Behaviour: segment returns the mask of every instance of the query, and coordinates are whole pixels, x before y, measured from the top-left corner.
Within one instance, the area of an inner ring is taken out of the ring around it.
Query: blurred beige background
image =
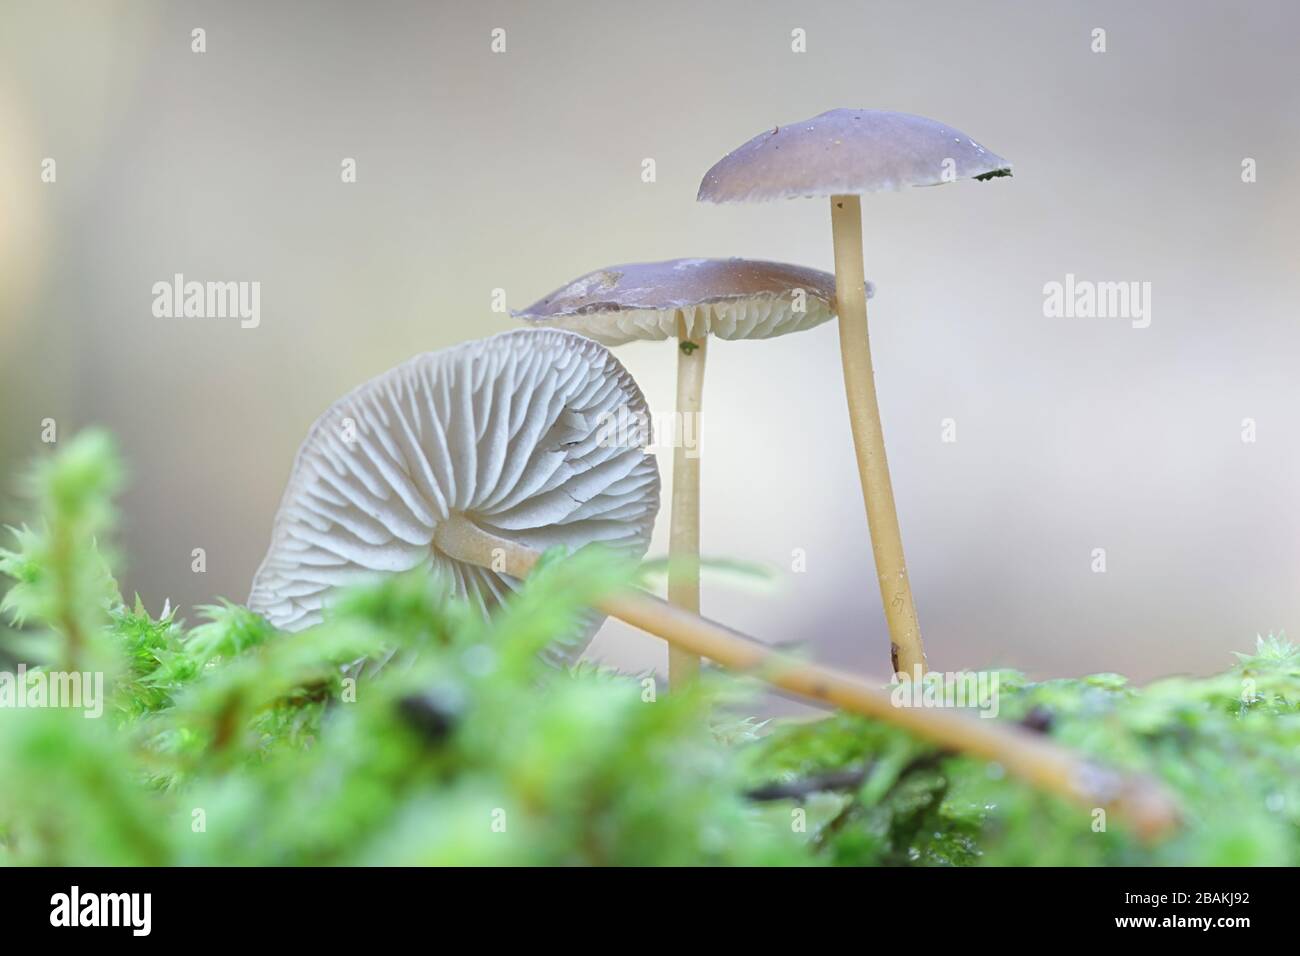
[[[0,474],[5,481],[0,517],[14,519],[13,474],[40,446],[40,420],[55,417],[64,435],[93,422],[115,431],[134,469],[123,507],[124,586],[151,607],[245,597],[296,447],[316,414],[349,388],[411,355],[513,327],[489,306],[496,287],[518,308],[578,274],[614,262],[687,256],[765,256],[830,269],[830,229],[824,202],[718,207],[693,201],[700,176],[717,158],[758,132],[838,106],[887,107],[942,118],[1014,161],[1014,179],[871,197],[864,202],[868,275],[878,284],[872,329],[886,431],[908,557],[932,662],[943,669],[1006,663],[1043,676],[1118,669],[1137,678],[1220,669],[1260,631],[1300,632],[1300,465],[1296,236],[1300,212],[1300,123],[1295,72],[1300,6],[1285,1],[1104,3],[714,2],[212,3],[8,1],[0,9]],[[703,489],[705,552],[764,561],[779,570],[777,586],[756,592],[724,579],[705,582],[705,612],[772,640],[803,641],[823,660],[883,674],[887,646],[847,428],[834,326],[771,342],[717,343],[709,356]],[[151,285],[178,272],[194,279],[260,281],[262,326],[243,331],[237,321],[154,318]],[[1043,285],[1069,274],[1096,281],[1150,281],[1153,323],[1043,317]],[[619,350],[656,410],[672,409],[673,350],[666,342]],[[629,669],[664,663],[658,643],[611,624],[592,654]],[[358,183],[340,183],[343,158],[357,159]],[[191,573],[192,548],[207,549],[207,574]],[[489,52],[492,28],[506,29],[507,53]],[[1241,182],[1242,158],[1258,161],[1258,183]],[[794,548],[807,551],[807,573],[789,573]],[[43,158],[57,160],[57,183],[40,182]],[[807,31],[807,54],[791,53],[792,29]],[[206,29],[207,53],[190,52],[193,28]],[[1107,549],[1107,573],[1092,573],[1092,549]],[[1258,441],[1242,443],[1242,419],[1257,421]],[[1107,53],[1090,51],[1096,27],[1107,30]],[[941,442],[943,419],[956,419],[957,442]],[[657,182],[640,181],[645,157],[656,159]],[[653,551],[666,549],[666,511]]]

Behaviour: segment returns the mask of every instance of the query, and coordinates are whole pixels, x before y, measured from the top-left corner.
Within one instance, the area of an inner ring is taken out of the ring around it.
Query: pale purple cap
[[[710,335],[723,339],[769,338],[817,326],[835,315],[835,278],[831,273],[786,263],[741,259],[696,259],[614,265],[587,273],[512,315],[539,325],[576,331],[609,346],[637,340],[659,340],[676,337],[678,315],[683,319],[688,337]],[[867,284],[868,297],[874,293],[874,286]]]
[[[1010,163],[957,129],[927,118],[893,111],[834,109],[808,120],[765,131],[728,154],[708,171],[700,184],[697,200],[718,203],[766,201],[789,198],[863,194],[942,184],[960,179],[986,180],[1013,174]]]

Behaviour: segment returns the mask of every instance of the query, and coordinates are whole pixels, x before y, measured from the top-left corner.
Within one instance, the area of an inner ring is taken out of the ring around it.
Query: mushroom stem
[[[891,665],[894,672],[910,677],[926,671],[926,659],[907,571],[889,471],[875,387],[868,332],[862,239],[860,198],[856,195],[831,196],[838,321],[843,372],[850,420],[881,596],[891,640]]]
[[[671,604],[697,614],[700,609],[700,469],[699,426],[707,351],[707,334],[701,335],[697,341],[691,339],[684,315],[679,311],[677,317],[677,433],[674,445],[667,593]],[[697,679],[700,667],[699,657],[674,645],[669,645],[669,683],[673,688]]]
[[[967,716],[939,708],[895,705],[891,692],[868,681],[771,650],[750,637],[634,588],[601,600],[599,609],[690,653],[711,659],[735,671],[748,672],[777,687],[897,726],[943,748],[994,762],[1037,788],[1064,797],[1087,809],[1101,807],[1127,820],[1141,838],[1154,839],[1170,831],[1178,821],[1177,803],[1161,784],[1149,777],[1108,769],[1019,726]],[[485,567],[503,567],[510,576],[525,578],[541,555],[534,550],[484,531],[458,515],[440,524],[435,534],[434,546],[451,557]]]

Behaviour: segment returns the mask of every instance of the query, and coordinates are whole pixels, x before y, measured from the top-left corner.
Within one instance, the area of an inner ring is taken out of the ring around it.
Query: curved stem
[[[1125,818],[1142,838],[1155,838],[1169,831],[1179,819],[1176,802],[1159,783],[1146,777],[1107,769],[1016,725],[965,716],[950,709],[895,705],[892,694],[863,678],[799,660],[766,647],[746,635],[661,600],[635,588],[606,598],[598,604],[599,609],[693,654],[713,660],[733,670],[751,673],[777,687],[900,727],[939,746],[992,761],[1036,787],[1071,800],[1085,809],[1104,808]],[[503,567],[513,577],[526,577],[540,556],[534,550],[483,531],[463,517],[452,517],[438,526],[433,544],[449,557],[486,567]]]
[[[667,592],[670,603],[697,614],[700,607],[700,567],[699,562],[700,512],[700,418],[707,349],[707,333],[691,340],[683,314],[679,312],[677,318],[678,347],[676,412],[678,429],[674,446]],[[669,686],[680,686],[697,678],[700,667],[700,657],[670,644],[669,651]]]
[[[853,195],[838,195],[831,198],[836,280],[836,295],[842,364],[851,427],[881,595],[891,640],[891,664],[893,671],[911,677],[926,670],[926,660],[907,570],[888,467],[876,393],[868,333],[862,241],[860,197]]]

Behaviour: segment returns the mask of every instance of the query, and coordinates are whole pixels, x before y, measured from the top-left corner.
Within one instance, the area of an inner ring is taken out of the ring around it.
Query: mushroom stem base
[[[758,678],[793,693],[898,726],[941,747],[996,762],[1013,775],[1086,808],[1103,807],[1125,819],[1144,840],[1163,836],[1175,826],[1179,816],[1176,801],[1159,783],[1148,777],[1110,770],[1019,726],[962,715],[957,711],[895,704],[892,693],[863,678],[799,660],[772,650],[744,634],[690,612],[635,588],[606,598],[596,606],[605,613],[668,641],[672,646]],[[512,577],[526,577],[541,556],[536,551],[480,529],[465,517],[455,516],[438,525],[433,544],[449,557],[484,567],[500,569]]]

